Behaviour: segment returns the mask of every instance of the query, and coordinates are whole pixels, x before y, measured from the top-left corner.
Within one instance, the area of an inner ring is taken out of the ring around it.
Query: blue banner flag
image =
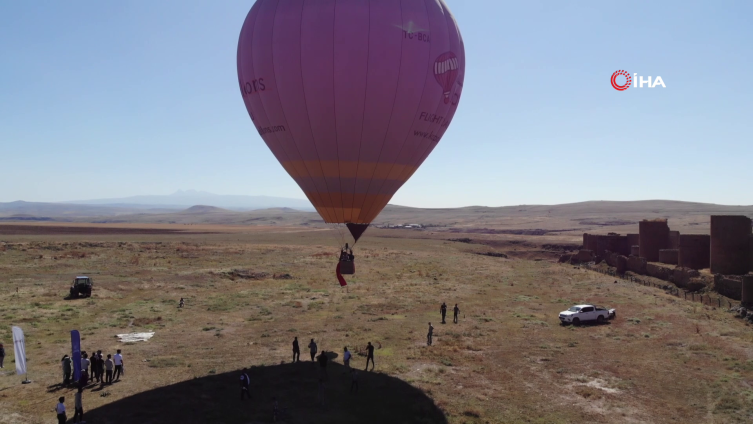
[[[80,339],[80,335],[78,330],[72,330],[71,333],[72,358],[73,366],[73,381],[78,381],[81,376],[81,358]]]

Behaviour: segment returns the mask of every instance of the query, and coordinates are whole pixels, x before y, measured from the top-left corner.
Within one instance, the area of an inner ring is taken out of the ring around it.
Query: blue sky
[[[553,204],[591,200],[668,199],[733,204],[753,204],[753,90],[749,83],[753,65],[753,3],[744,1],[663,1],[659,2],[446,0],[463,32],[467,57],[467,71],[462,102],[449,131],[421,168],[393,199],[394,204],[425,207],[449,207],[475,205]],[[236,48],[240,27],[253,1],[30,1],[3,0],[0,9],[0,201],[55,201],[170,193],[183,188],[216,193],[305,197],[276,161],[253,128],[237,89]],[[613,90],[608,79],[618,68],[644,76],[661,76],[667,88]]]

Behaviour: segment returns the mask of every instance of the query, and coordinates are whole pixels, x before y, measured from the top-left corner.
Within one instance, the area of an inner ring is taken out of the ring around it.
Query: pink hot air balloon
[[[239,83],[244,102],[257,131],[285,169],[298,184],[326,222],[346,224],[356,240],[397,191],[419,167],[443,136],[455,113],[461,93],[465,67],[464,47],[456,21],[442,0],[256,0],[241,29],[237,58]]]
[[[434,76],[444,91],[444,104],[448,103],[450,99],[450,95],[456,81],[458,75],[459,65],[458,59],[453,52],[446,52],[439,56],[435,62],[434,67]]]

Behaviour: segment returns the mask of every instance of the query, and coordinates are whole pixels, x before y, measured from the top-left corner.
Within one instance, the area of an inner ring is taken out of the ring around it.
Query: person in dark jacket
[[[314,339],[311,339],[311,341],[309,345],[308,346],[310,350],[311,361],[313,362],[315,360],[315,356],[318,350],[316,343],[315,344]]]
[[[85,423],[84,418],[83,406],[82,401],[82,395],[83,389],[80,387],[75,395],[74,406],[74,412],[73,423]]]
[[[0,368],[4,368],[4,364],[5,352],[3,344],[0,343]]]
[[[459,311],[460,311],[458,306],[456,303],[453,309],[454,317],[453,319],[455,324],[459,323],[458,322]]]
[[[327,367],[328,358],[326,355],[326,351],[322,351],[318,358],[319,366],[320,364],[321,374],[321,378],[322,378],[326,381],[328,381]]]
[[[72,367],[72,360],[68,355],[64,355],[64,356],[61,360],[63,372],[64,376],[63,385],[69,385],[71,381]]]
[[[351,383],[350,392],[353,393],[355,389],[356,394],[358,391],[358,373],[356,369],[352,367],[351,372]]]
[[[297,337],[295,337],[293,343],[293,362],[299,362],[300,360],[300,350],[299,343],[297,339]]]
[[[98,358],[96,352],[94,352],[91,357],[90,362],[90,376],[92,383],[96,381],[98,376]]]
[[[98,367],[96,371],[97,373],[97,378],[98,382],[103,383],[104,383],[104,359],[101,350],[98,350],[96,355],[98,360]]]
[[[243,400],[246,396],[251,399],[249,388],[250,388],[250,378],[247,373],[247,369],[244,368],[240,376],[240,380],[241,400]]]
[[[89,377],[88,370],[85,368],[81,370],[80,378],[78,382],[78,387],[80,388],[84,388],[88,385],[89,381]]]
[[[370,343],[372,342],[368,342],[368,344],[366,348],[367,350],[367,361],[365,370],[368,370],[369,361],[371,361],[372,367],[372,372],[375,366],[374,361],[374,346]]]
[[[440,308],[440,311],[442,319],[442,323],[445,324],[445,318],[447,311],[447,307],[445,303],[443,302]]]

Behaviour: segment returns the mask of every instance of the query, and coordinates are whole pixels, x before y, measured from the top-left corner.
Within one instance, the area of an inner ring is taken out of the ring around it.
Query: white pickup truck
[[[584,304],[571,306],[569,309],[560,313],[559,317],[561,324],[565,325],[568,324],[579,325],[583,322],[594,321],[599,324],[603,323],[606,320],[610,320],[616,318],[616,313],[615,309],[608,309],[599,306]]]

